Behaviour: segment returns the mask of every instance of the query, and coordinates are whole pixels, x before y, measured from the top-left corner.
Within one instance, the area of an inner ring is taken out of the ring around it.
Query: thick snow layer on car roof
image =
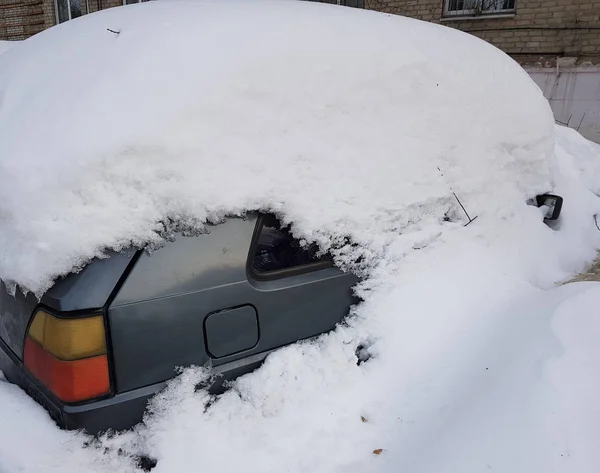
[[[0,41],[0,54],[7,51],[14,46],[20,42],[16,41]]]
[[[158,222],[169,218],[194,224],[253,209],[272,209],[295,223],[297,232],[326,246],[337,236],[347,236],[380,256],[391,235],[441,225],[444,215],[457,210],[452,190],[458,194],[472,215],[502,217],[525,205],[525,198],[552,188],[551,168],[553,122],[550,109],[536,85],[516,63],[491,45],[450,28],[383,14],[309,3],[257,1],[253,2],[158,2],[110,10],[71,21],[33,37],[0,57],[0,278],[41,294],[56,277],[80,266],[106,248],[157,241]]]

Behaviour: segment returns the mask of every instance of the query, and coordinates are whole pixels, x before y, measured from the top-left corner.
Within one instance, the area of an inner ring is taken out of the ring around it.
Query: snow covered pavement
[[[569,282],[597,281],[600,282],[600,254],[596,259],[586,270],[579,274]]]

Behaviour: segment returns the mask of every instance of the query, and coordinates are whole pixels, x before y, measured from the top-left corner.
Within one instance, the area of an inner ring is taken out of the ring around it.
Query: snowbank
[[[346,235],[369,249],[374,258],[380,257],[393,235],[431,225],[439,227],[445,214],[456,210],[450,187],[459,194],[473,214],[501,218],[524,206],[525,197],[553,188],[548,162],[552,154],[552,114],[538,87],[516,63],[491,45],[452,29],[386,14],[301,2],[246,2],[153,2],[87,16],[40,33],[0,59],[0,230],[0,277],[41,294],[56,277],[84,263],[103,249],[158,240],[156,223],[170,216],[193,224],[252,209],[272,209],[297,223],[297,231],[327,247],[335,236]]]
[[[554,127],[551,113],[539,90],[519,67],[495,48],[452,29],[381,14],[301,2],[177,3],[152,2],[85,17],[45,32],[22,45],[19,56],[0,57],[0,90],[4,100],[0,115],[0,275],[39,292],[58,274],[84,262],[103,247],[156,240],[156,222],[168,216],[199,222],[248,209],[271,208],[295,222],[296,231],[327,246],[346,236],[360,244],[346,260],[337,248],[339,262],[349,262],[361,250],[367,255],[366,279],[357,289],[365,299],[345,325],[313,342],[296,344],[272,354],[261,369],[238,380],[227,393],[217,399],[193,388],[208,372],[189,368],[153,401],[147,419],[137,430],[92,441],[84,436],[55,430],[45,412],[10,384],[0,382],[0,470],[41,473],[138,471],[134,458],[143,454],[159,460],[154,472],[184,472],[194,468],[232,472],[443,472],[520,471],[595,472],[600,464],[598,402],[599,327],[595,309],[600,293],[597,283],[546,290],[584,268],[600,247],[600,235],[591,216],[599,212],[600,152],[572,130]],[[566,198],[562,218],[552,229],[543,224],[541,210],[524,204],[527,197],[550,189]],[[468,226],[453,199],[451,187],[477,219]],[[355,349],[366,345],[372,359],[357,366]]]

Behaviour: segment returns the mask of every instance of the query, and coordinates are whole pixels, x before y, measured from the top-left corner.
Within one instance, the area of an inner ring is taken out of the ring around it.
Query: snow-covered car
[[[320,255],[315,245],[303,245],[280,226],[274,216],[253,214],[244,219],[232,219],[213,227],[209,233],[194,237],[177,236],[176,240],[151,253],[141,250],[117,253],[88,265],[80,272],[61,279],[38,300],[32,293],[25,297],[19,289],[12,296],[0,281],[0,368],[9,380],[19,385],[43,405],[62,427],[98,432],[103,430],[128,428],[141,421],[148,399],[165,387],[165,381],[173,377],[178,367],[212,365],[218,374],[209,387],[216,393],[225,381],[253,370],[276,348],[331,330],[346,316],[355,299],[351,290],[357,278],[336,268],[328,255]]]
[[[0,371],[44,406],[61,427],[85,430],[92,433],[129,428],[141,421],[149,399],[164,388],[166,381],[175,375],[180,367],[210,365],[215,368],[215,377],[205,386],[215,393],[220,392],[224,383],[253,370],[275,349],[331,330],[342,321],[357,300],[351,291],[358,278],[335,267],[330,256],[321,254],[315,244],[309,245],[294,238],[275,216],[250,214],[247,218],[230,219],[202,235],[187,237],[180,235],[156,251],[133,250],[116,253],[87,265],[83,270],[60,279],[39,300],[32,294],[26,296],[18,289],[12,295],[0,279]],[[562,199],[547,195],[537,197],[538,206],[548,206],[547,217],[554,220],[559,216]]]
[[[18,41],[0,41],[0,54],[1,54],[7,51],[12,47],[17,44],[18,44]]]
[[[586,268],[600,247],[600,152],[574,130],[556,126],[548,102],[534,82],[514,60],[484,41],[454,29],[392,15],[318,3],[274,0],[157,0],[83,16],[36,35],[0,55],[0,329],[3,372],[9,382],[0,381],[0,470],[33,472],[135,472],[140,456],[158,460],[157,471],[188,471],[192,464],[210,470],[270,473],[419,471],[557,471],[594,473],[599,463],[598,351],[593,349],[600,325],[584,309],[598,293],[597,288],[555,288]],[[143,422],[127,432],[93,437],[58,429],[40,403],[65,426],[98,429],[131,425],[146,406]],[[581,290],[587,293],[575,305],[560,306]],[[220,387],[219,374],[226,380],[259,366]]]

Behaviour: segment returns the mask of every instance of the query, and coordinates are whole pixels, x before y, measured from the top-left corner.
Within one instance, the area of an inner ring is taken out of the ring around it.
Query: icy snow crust
[[[291,2],[153,2],[133,8],[121,8],[82,18],[41,33],[0,57],[0,249],[0,278],[41,294],[56,277],[80,266],[106,248],[158,241],[157,223],[168,218],[196,225],[253,209],[272,209],[296,225],[296,232],[327,247],[338,237],[349,237],[376,261],[399,234],[431,228],[441,232],[443,215],[456,206],[449,187],[458,193],[472,214],[506,216],[523,207],[526,197],[553,187],[548,163],[552,153],[552,115],[538,87],[511,59],[487,43],[448,28],[394,16],[346,8]]]
[[[296,233],[333,247],[339,263],[364,271],[365,279],[356,289],[365,298],[344,325],[314,341],[295,344],[271,354],[261,369],[236,381],[226,394],[214,399],[196,385],[211,374],[209,368],[189,368],[152,401],[147,418],[134,431],[93,439],[57,430],[43,409],[13,385],[0,381],[0,471],[80,473],[139,472],[139,455],[157,459],[156,473],[203,471],[266,473],[365,473],[596,472],[600,461],[600,410],[598,284],[579,284],[548,290],[585,267],[600,246],[592,215],[600,212],[600,151],[574,131],[553,126],[549,107],[531,80],[506,56],[488,45],[456,31],[399,17],[308,3],[245,3],[205,4],[156,2],[117,9],[73,21],[33,38],[0,58],[0,155],[1,275],[38,292],[55,277],[97,254],[103,247],[159,240],[157,222],[169,218],[193,224],[252,209],[271,209],[293,222]],[[527,197],[550,189],[566,198],[561,219],[552,229],[542,223],[542,210],[524,204]],[[453,199],[450,185],[476,219],[469,227]],[[357,366],[357,346],[365,345],[372,359]]]

